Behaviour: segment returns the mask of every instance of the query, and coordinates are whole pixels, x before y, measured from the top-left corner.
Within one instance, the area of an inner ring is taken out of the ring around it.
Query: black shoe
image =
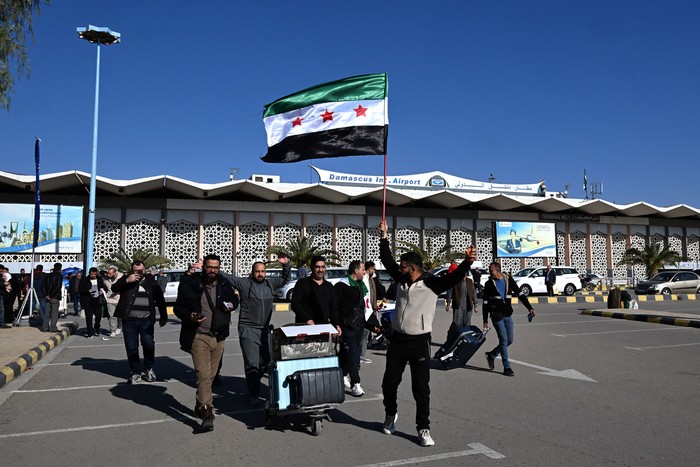
[[[13,327],[13,326],[6,324],[4,324],[0,326],[0,328],[5,329],[9,329]]]
[[[503,374],[504,376],[508,376],[512,377],[515,376],[515,375],[512,369],[510,368],[504,368]]]
[[[495,368],[495,358],[488,352],[485,353],[485,354],[489,368],[492,372]]]
[[[203,420],[200,426],[200,432],[211,432],[214,428],[214,423],[215,416],[213,412],[213,407],[210,405],[204,405],[200,407],[200,412],[202,415]]]

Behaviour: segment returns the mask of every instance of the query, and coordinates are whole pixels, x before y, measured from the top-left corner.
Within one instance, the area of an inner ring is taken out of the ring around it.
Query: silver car
[[[646,294],[655,294],[659,293],[663,295],[677,294],[681,293],[694,294],[700,293],[700,275],[687,271],[672,272],[674,271],[666,271],[660,273],[645,281],[640,282],[635,285],[635,293],[639,295]]]

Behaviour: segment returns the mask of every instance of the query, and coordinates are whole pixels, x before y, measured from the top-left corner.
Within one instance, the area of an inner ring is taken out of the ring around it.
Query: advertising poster
[[[556,232],[554,223],[522,222],[500,221],[495,223],[496,247],[496,256],[500,258],[510,257],[515,258],[540,257],[556,257]]]
[[[35,250],[38,253],[80,253],[82,248],[83,206],[41,205],[38,238],[38,245]],[[31,253],[34,230],[34,213],[35,209],[33,204],[0,204],[0,253]]]

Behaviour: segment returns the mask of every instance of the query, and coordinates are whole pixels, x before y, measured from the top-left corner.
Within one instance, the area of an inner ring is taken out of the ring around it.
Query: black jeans
[[[93,300],[92,298],[87,301],[84,301],[84,309],[88,336],[96,335],[100,335],[100,329],[102,314],[101,310],[101,306],[98,300]]]
[[[130,368],[131,374],[138,374],[141,372],[139,350],[139,339],[143,350],[143,372],[153,368],[155,355],[154,323],[148,318],[144,319],[123,319],[123,334],[127,357]]]
[[[340,364],[344,374],[349,374],[352,385],[361,383],[359,374],[360,360],[362,349],[362,342],[364,333],[364,329],[361,325],[355,328],[342,327],[342,345],[341,360]]]
[[[406,364],[410,367],[413,397],[416,402],[416,430],[430,429],[429,417],[430,413],[430,349],[431,333],[419,335],[407,335],[394,330],[386,356],[386,367],[382,383],[383,399],[386,416],[394,416],[397,412],[397,392]]]

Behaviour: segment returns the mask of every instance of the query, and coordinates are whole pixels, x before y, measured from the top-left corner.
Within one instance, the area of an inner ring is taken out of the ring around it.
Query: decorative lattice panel
[[[690,235],[692,236],[687,237],[687,255],[688,261],[693,261],[697,262],[700,261],[700,237],[694,235]]]
[[[233,271],[233,244],[234,230],[232,225],[221,222],[214,222],[204,226],[203,239],[203,251],[204,255],[211,254],[216,254],[221,257],[221,269],[228,272]]]
[[[6,253],[4,254],[0,254],[0,264],[8,265],[4,263],[22,262],[31,263],[31,255],[26,254],[14,253]],[[9,271],[13,273],[19,271]]]
[[[668,245],[670,250],[674,251],[683,257],[683,238],[677,235],[673,235],[668,238]]]
[[[566,251],[566,236],[565,232],[558,231],[556,232],[557,252],[558,264],[564,266],[570,265],[567,258]],[[582,273],[585,271],[580,271],[578,272]]]
[[[251,271],[252,265],[255,261],[264,261],[266,259],[264,254],[268,246],[269,236],[267,226],[254,222],[240,226],[239,246],[237,254],[238,261],[237,266],[237,275],[243,275],[247,274]]]
[[[166,232],[165,257],[171,260],[173,268],[185,268],[191,263],[197,259],[198,247],[198,225],[187,221],[180,220],[166,224]]]
[[[502,271],[512,274],[520,270],[520,258],[501,258],[499,261],[501,264]]]
[[[659,244],[662,249],[666,246],[666,237],[663,235],[658,233],[654,233],[656,234],[651,235],[649,242],[651,246],[651,244]]]
[[[157,223],[145,220],[141,220],[127,224],[126,229],[126,236],[125,247],[126,251],[130,256],[133,249],[149,249],[158,255],[160,250],[160,229]]]
[[[525,267],[529,267],[542,266],[544,265],[544,258],[525,258]],[[549,258],[550,261],[554,258]],[[550,262],[549,265],[550,264],[554,264]]]
[[[647,236],[637,233],[632,235],[630,239],[630,248],[635,248],[641,251],[646,246],[646,242]],[[635,282],[646,278],[646,268],[642,265],[633,265],[633,275]]]
[[[39,254],[39,263],[50,263],[61,262],[59,263],[78,262],[78,254],[71,254],[60,253],[56,254]],[[52,268],[53,264],[51,264]]]
[[[362,260],[362,248],[363,232],[361,228],[353,225],[348,225],[338,229],[338,252],[341,259],[341,266],[345,267],[349,265],[351,260]]]
[[[289,241],[297,239],[301,236],[301,227],[299,226],[288,223],[274,226],[273,233],[273,240],[272,244],[277,246],[281,245],[285,245],[289,243]],[[273,254],[270,258],[274,261],[277,260],[277,255]]]
[[[97,263],[101,262],[103,258],[109,257],[111,253],[119,251],[120,241],[121,223],[107,219],[102,218],[95,221],[94,255],[94,262]]]
[[[618,266],[618,263],[623,259],[626,249],[627,234],[620,232],[612,234],[612,258],[613,274],[614,280],[627,280],[627,266],[623,264]]]
[[[473,236],[473,232],[471,230],[460,228],[460,229],[451,231],[450,239],[450,243],[453,249],[460,252],[465,252],[468,247],[474,244]],[[481,259],[479,256],[479,252],[477,252],[477,258]]]
[[[439,227],[432,227],[424,230],[424,235],[425,243],[424,247],[427,251],[430,258],[433,259],[440,256],[440,251],[444,248],[447,243],[447,230]],[[430,246],[428,249],[428,243]]]
[[[592,272],[602,277],[607,277],[608,271],[607,234],[600,232],[591,233],[591,250],[590,254],[591,258]]]
[[[570,234],[570,244],[571,266],[575,268],[579,273],[583,273],[587,272],[587,264],[586,260],[587,256],[586,237],[586,233],[579,231],[575,231]]]
[[[416,245],[420,245],[420,229],[410,226],[405,227],[400,229],[395,230],[396,241],[402,241],[407,242]]]
[[[376,227],[372,227],[367,230],[367,259],[375,262],[379,264],[380,260],[379,241],[381,237],[380,230]],[[392,232],[391,229],[388,233],[388,237],[389,243],[391,246],[392,238]]]
[[[320,249],[332,249],[332,227],[324,224],[315,224],[307,228],[307,234],[314,238],[312,245],[317,247]]]
[[[493,261],[493,230],[490,228],[486,228],[481,230],[477,230],[476,235],[477,258],[482,260],[483,264],[486,266]]]

